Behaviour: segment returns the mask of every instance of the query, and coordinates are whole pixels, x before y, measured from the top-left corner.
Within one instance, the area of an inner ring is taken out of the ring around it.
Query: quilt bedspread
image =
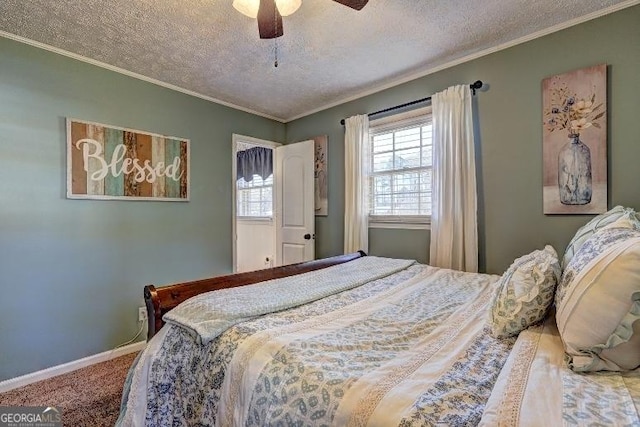
[[[164,320],[192,331],[200,342],[206,344],[235,324],[258,316],[299,306],[339,292],[354,288],[370,281],[388,276],[398,271],[405,269],[416,261],[368,256],[347,263],[284,278],[265,281],[257,284],[205,293],[189,299],[165,315]]]
[[[420,265],[412,265],[393,274],[307,304],[237,324],[204,345],[187,329],[168,324],[149,344],[130,373],[130,388],[125,392],[119,425],[199,425],[206,426],[321,425],[360,426],[476,425],[515,339],[499,340],[492,338],[486,326],[485,316],[497,276],[463,273]]]

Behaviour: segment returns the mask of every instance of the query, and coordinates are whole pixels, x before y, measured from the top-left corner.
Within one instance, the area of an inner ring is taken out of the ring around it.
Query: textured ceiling
[[[232,0],[0,0],[0,31],[60,49],[270,117],[286,121],[428,71],[460,59],[584,17],[639,3],[628,0],[373,0],[361,11],[354,11],[330,0],[305,0],[297,13],[283,19],[284,36],[278,39],[279,68],[274,68],[274,40],[259,40],[256,22],[232,9]]]

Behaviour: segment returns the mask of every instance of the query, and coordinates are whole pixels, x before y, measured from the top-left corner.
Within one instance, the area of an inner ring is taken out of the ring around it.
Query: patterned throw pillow
[[[556,321],[568,358],[569,367],[575,371],[583,372],[604,370],[617,371],[634,369],[640,366],[640,289],[640,231],[624,226],[625,221],[617,221],[622,227],[607,227],[597,232],[583,244],[566,267],[556,293]]]
[[[574,255],[586,241],[589,238],[598,230],[622,218],[628,219],[633,225],[635,229],[640,230],[640,218],[636,216],[636,212],[631,208],[627,208],[620,206],[616,206],[607,212],[597,216],[580,228],[578,230],[570,242],[565,250],[562,262],[562,269],[566,268]]]
[[[529,254],[516,259],[500,279],[496,293],[493,300],[490,314],[492,334],[498,338],[502,338],[519,334],[524,329],[544,319],[553,301],[555,288],[560,276],[560,269],[558,256],[553,247],[548,245],[542,250],[537,250]]]

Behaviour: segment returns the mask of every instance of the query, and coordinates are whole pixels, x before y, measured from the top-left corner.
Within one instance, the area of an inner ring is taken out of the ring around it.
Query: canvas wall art
[[[189,140],[140,131],[72,119],[67,119],[67,197],[74,199],[181,201],[189,201]]]
[[[328,186],[327,163],[327,146],[328,140],[326,135],[322,136],[314,137],[315,149],[315,162],[314,177],[315,199],[315,214],[318,216],[328,216]]]
[[[607,116],[606,65],[602,64],[546,78],[542,81],[543,113],[543,205],[545,214],[597,214],[607,211]]]

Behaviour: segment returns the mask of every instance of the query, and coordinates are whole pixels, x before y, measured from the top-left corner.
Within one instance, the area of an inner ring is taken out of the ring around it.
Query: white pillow
[[[497,338],[502,338],[519,334],[524,329],[542,320],[546,314],[553,301],[555,288],[560,276],[560,267],[557,253],[552,246],[547,245],[543,250],[538,250],[516,259],[502,276],[492,303],[490,315],[490,320],[492,335]]]
[[[569,263],[564,272],[556,293],[556,321],[567,354],[570,368],[579,372],[606,370],[613,371],[631,370],[640,367],[640,231],[628,228],[608,227],[597,232],[581,246]]]
[[[606,212],[595,217],[577,231],[565,250],[562,262],[562,269],[566,268],[574,255],[586,241],[589,238],[598,230],[622,218],[626,218],[633,226],[636,229],[640,230],[640,219],[636,216],[636,212],[631,208],[626,208],[621,206],[617,206]]]

